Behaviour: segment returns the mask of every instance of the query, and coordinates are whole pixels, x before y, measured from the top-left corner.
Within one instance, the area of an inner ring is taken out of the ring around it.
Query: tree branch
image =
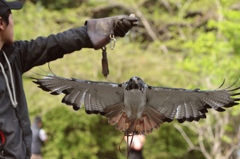
[[[134,14],[135,12],[138,18],[139,17],[141,21],[146,29],[149,35],[153,41],[158,40],[157,36],[155,35],[157,35],[154,31],[147,19],[140,10],[138,6],[134,3],[132,3],[132,6],[134,10]]]
[[[174,126],[180,133],[185,140],[189,146],[192,151],[194,149],[200,151],[199,147],[195,146],[192,142],[188,136],[182,128],[182,126],[181,128],[178,124],[174,124]]]

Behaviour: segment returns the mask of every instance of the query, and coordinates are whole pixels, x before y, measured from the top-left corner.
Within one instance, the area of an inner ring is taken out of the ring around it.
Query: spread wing
[[[203,91],[198,89],[194,90],[180,89],[169,88],[159,87],[155,87],[149,86],[147,92],[147,99],[148,101],[147,106],[154,109],[156,112],[161,114],[161,121],[165,121],[170,122],[175,118],[181,123],[185,121],[189,121],[190,122],[194,120],[197,121],[201,118],[206,118],[206,113],[208,112],[207,108],[212,108],[220,112],[225,111],[224,107],[225,108],[231,107],[238,104],[239,98],[233,98],[240,95],[240,87],[231,90],[226,89],[210,91]]]
[[[76,110],[80,109],[83,104],[84,104],[86,112],[89,114],[93,113],[97,114],[98,113],[104,115],[104,109],[108,107],[113,105],[117,105],[123,102],[123,89],[124,83],[122,84],[103,82],[97,82],[85,80],[71,79],[64,78],[53,75],[50,75],[46,76],[42,79],[37,79],[33,78],[37,81],[32,81],[40,86],[37,87],[39,87],[45,91],[49,91],[50,93],[54,95],[58,95],[62,93],[65,94],[64,99],[63,97],[62,102],[68,105],[72,105],[74,110]]]

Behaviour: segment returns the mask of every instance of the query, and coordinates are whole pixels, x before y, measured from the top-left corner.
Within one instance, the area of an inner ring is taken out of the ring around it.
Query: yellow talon
[[[139,134],[141,130],[141,126],[140,125],[136,125],[136,130]]]
[[[125,129],[126,131],[129,127],[129,124],[127,123],[125,123]]]

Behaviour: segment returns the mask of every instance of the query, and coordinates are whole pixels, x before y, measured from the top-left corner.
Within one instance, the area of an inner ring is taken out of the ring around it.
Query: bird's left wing
[[[32,81],[40,86],[37,87],[39,87],[45,91],[51,92],[51,94],[56,95],[61,94],[61,93],[65,94],[64,99],[63,97],[62,102],[68,105],[72,105],[74,110],[77,110],[81,108],[82,104],[84,104],[85,108],[85,109],[88,114],[95,113],[95,114],[100,113],[104,116],[104,109],[111,106],[116,105],[117,105],[123,102],[123,89],[124,83],[120,84],[117,83],[99,82],[90,81],[86,80],[70,79],[59,77],[55,75],[48,75],[41,79],[37,79],[35,78],[34,77],[35,81]]]
[[[193,121],[193,120],[197,121],[201,118],[206,118],[206,113],[208,112],[207,108],[212,108],[218,111],[225,111],[224,107],[231,107],[238,104],[240,98],[234,97],[240,95],[239,91],[240,87],[231,90],[223,89],[221,90],[205,91],[197,89],[193,90],[181,89],[170,88],[160,87],[155,87],[149,86],[147,92],[147,101],[148,99],[147,105],[155,110],[162,115],[162,121],[170,122],[174,119],[177,119],[181,123],[185,121]],[[238,91],[237,94],[233,92]]]

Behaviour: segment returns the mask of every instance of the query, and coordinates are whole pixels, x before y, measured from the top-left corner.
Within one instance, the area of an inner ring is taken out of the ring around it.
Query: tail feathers
[[[166,118],[166,117],[153,108],[149,106],[147,106],[142,117],[138,118],[128,119],[125,113],[120,117],[116,127],[119,130],[126,132],[126,134],[148,134],[150,133],[155,129],[159,128],[162,123],[165,122],[162,120]]]
[[[127,120],[127,117],[125,113],[121,114],[121,115],[118,121],[117,120],[116,128],[117,130],[124,131],[124,133],[127,129],[129,124]]]
[[[157,111],[157,110],[150,106],[146,106],[146,111],[145,109],[144,113],[140,119],[136,119],[136,125],[135,130],[137,134],[148,134],[150,133],[155,129],[159,128],[162,123],[163,123],[163,119],[166,117]]]
[[[129,119],[125,113],[123,103],[120,103],[115,105],[107,107],[104,110],[104,115],[108,118],[108,122],[111,124],[116,126],[116,129],[124,132],[127,134],[148,134],[150,133],[155,129],[159,128],[162,123],[163,123],[163,119],[166,118],[165,116],[160,113],[152,107],[151,106],[147,106],[143,114],[140,118],[137,118],[137,117]]]
[[[143,124],[141,128],[141,131],[147,133],[147,134],[152,132],[153,131],[154,123],[153,124],[152,120],[148,119],[150,118],[144,117],[143,120]]]
[[[126,130],[128,127],[129,122],[127,120],[127,116],[124,110],[124,106],[123,103],[119,103],[111,106],[109,106],[104,109],[104,114],[108,119],[109,124],[114,125],[115,125],[117,130],[123,131],[127,131]]]
[[[127,128],[127,130],[125,132],[128,134],[133,134],[138,133],[139,126],[140,124],[140,120],[139,119],[135,119],[131,121],[130,121],[126,124]]]

